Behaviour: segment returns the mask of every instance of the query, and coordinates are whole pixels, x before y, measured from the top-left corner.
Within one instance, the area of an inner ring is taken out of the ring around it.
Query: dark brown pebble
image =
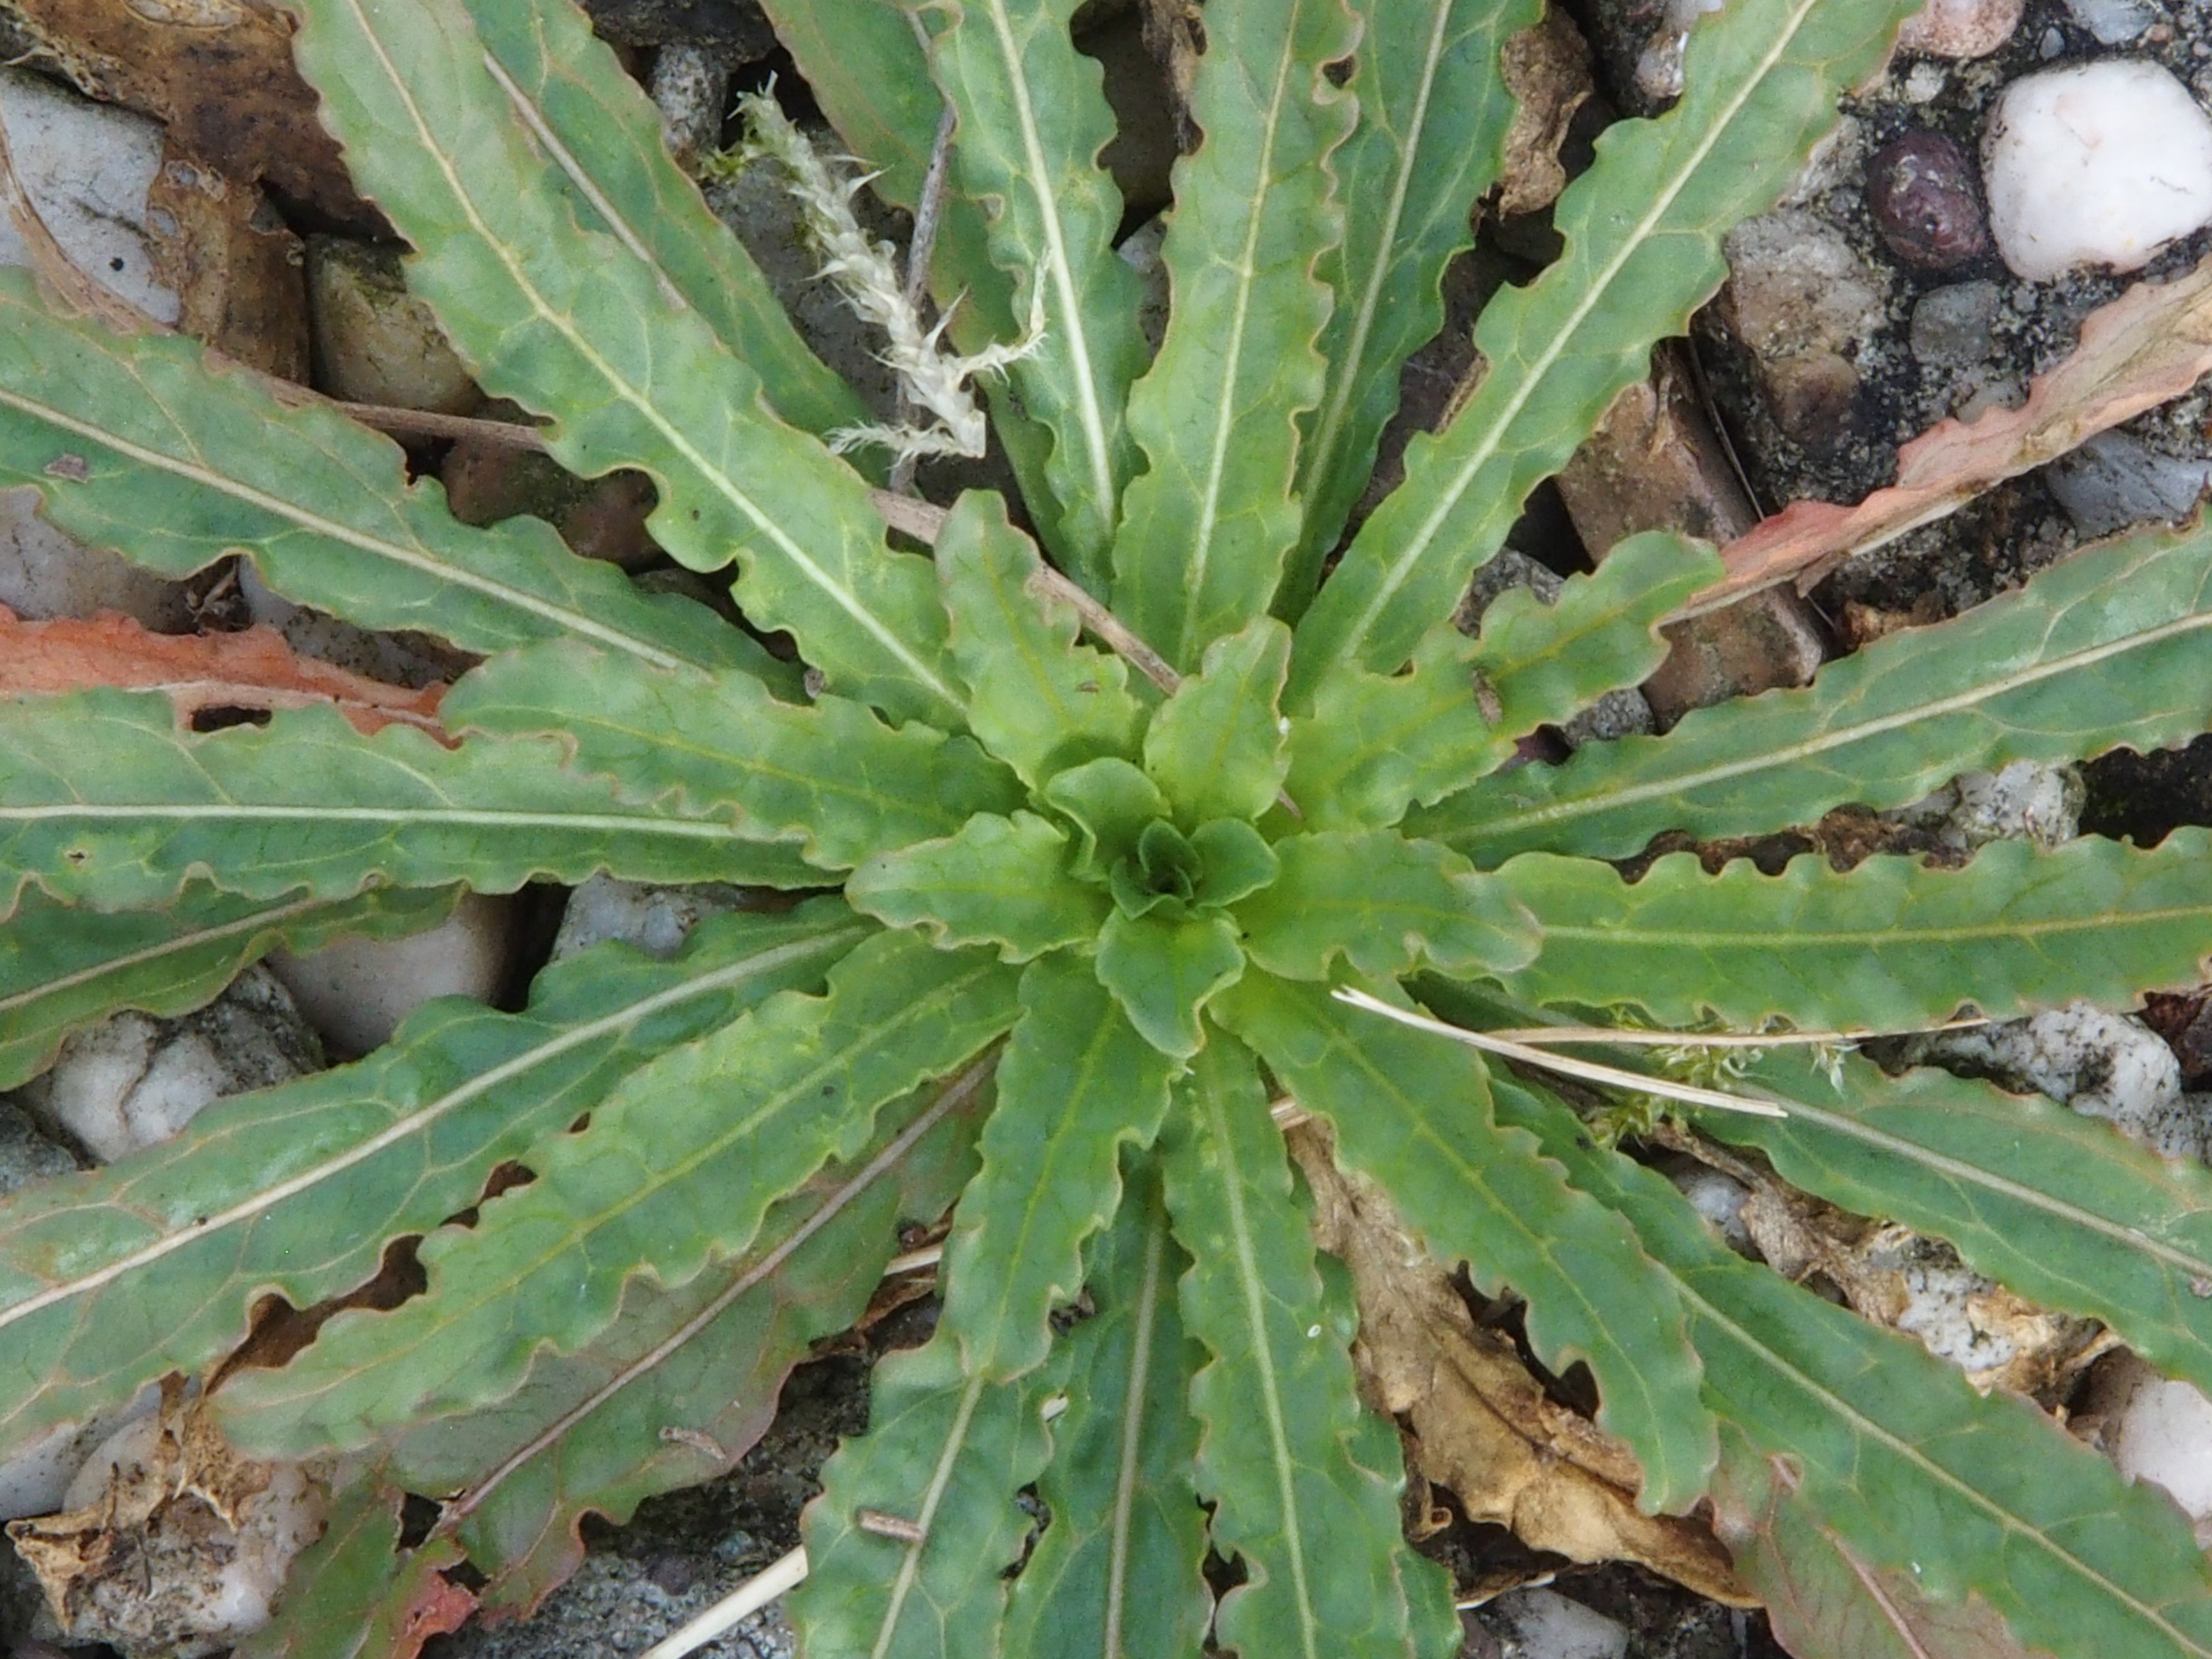
[[[1972,162],[1959,144],[1938,133],[1915,131],[1891,143],[1875,154],[1869,166],[1869,200],[1875,223],[1887,246],[1905,263],[1931,270],[1948,270],[1985,255],[1990,247],[1986,218]]]

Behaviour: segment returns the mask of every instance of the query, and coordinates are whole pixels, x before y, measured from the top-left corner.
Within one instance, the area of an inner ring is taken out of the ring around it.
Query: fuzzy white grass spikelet
[[[927,328],[907,294],[893,260],[894,246],[869,239],[853,211],[853,198],[874,174],[842,175],[766,94],[747,94],[738,100],[750,137],[739,159],[770,158],[787,173],[811,240],[823,261],[817,274],[833,283],[859,318],[885,336],[882,360],[892,369],[908,404],[928,416],[927,424],[861,425],[830,434],[832,447],[841,453],[864,445],[882,446],[901,459],[935,455],[981,456],[986,451],[986,420],[969,386],[975,376],[997,372],[1035,350],[1041,337],[1041,318],[1034,317],[1025,339],[965,356],[945,349],[942,337],[951,312]]]

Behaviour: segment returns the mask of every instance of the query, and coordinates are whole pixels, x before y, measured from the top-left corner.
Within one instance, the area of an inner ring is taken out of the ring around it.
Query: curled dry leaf
[[[1354,1355],[1364,1391],[1373,1404],[1410,1425],[1409,1462],[1417,1474],[1454,1492],[1469,1519],[1506,1525],[1528,1546],[1586,1563],[1630,1559],[1704,1595],[1737,1606],[1756,1606],[1711,1531],[1694,1520],[1641,1513],[1634,1498],[1642,1474],[1630,1450],[1577,1413],[1548,1399],[1509,1344],[1479,1330],[1446,1273],[1411,1237],[1382,1189],[1335,1168],[1326,1128],[1310,1121],[1288,1131],[1285,1137],[1313,1192],[1316,1241],[1351,1268],[1361,1320]]]
[[[188,635],[155,635],[129,617],[108,612],[92,618],[25,623],[0,605],[0,696],[54,694],[101,686],[161,691],[170,697],[182,720],[214,709],[265,710],[329,702],[364,735],[398,721],[443,738],[436,712],[446,687],[437,684],[416,690],[392,686],[295,653],[277,632],[262,625],[239,633]]]
[[[2212,258],[2183,277],[2166,284],[2141,283],[2085,319],[2075,351],[2036,382],[2019,410],[1991,409],[1971,422],[1947,420],[1899,449],[1898,482],[1850,507],[1803,500],[1771,517],[1723,549],[1726,574],[1682,607],[1685,616],[1710,611],[1754,591],[1790,580],[1806,592],[1840,562],[1950,514],[1996,484],[2061,458],[2091,437],[2185,392],[2212,368]]]

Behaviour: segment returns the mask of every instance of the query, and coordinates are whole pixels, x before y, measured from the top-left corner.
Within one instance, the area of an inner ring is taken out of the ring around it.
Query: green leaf
[[[8,950],[0,956],[0,1090],[15,1087],[47,1067],[67,1035],[124,1007],[171,1016],[200,1006],[217,995],[243,968],[277,944],[302,951],[341,937],[392,938],[435,925],[451,910],[456,891],[374,889],[333,903],[306,898],[243,900],[195,884],[163,910],[105,913],[59,904],[33,888],[23,893],[6,927]]]
[[[1250,1053],[1216,1035],[1177,1093],[1178,1111],[1164,1141],[1166,1194],[1176,1238],[1193,1260],[1180,1285],[1184,1325],[1212,1355],[1192,1384],[1192,1407],[1203,1431],[1196,1470],[1200,1493],[1214,1506],[1210,1532],[1217,1553],[1243,1561],[1244,1581],[1223,1596],[1215,1625],[1218,1642],[1243,1654],[1332,1659],[1455,1651],[1458,1621],[1448,1619],[1449,1641],[1437,1644],[1438,1604],[1447,1599],[1444,1577],[1402,1543],[1396,1505],[1403,1478],[1395,1431],[1359,1407],[1346,1352],[1357,1320],[1340,1269],[1326,1281]]]
[[[697,189],[670,157],[659,111],[569,0],[464,0],[497,79],[523,123],[557,167],[580,222],[612,236],[684,304],[696,310],[731,351],[760,376],[763,394],[785,420],[816,434],[863,421],[867,412],[856,394],[811,352],[742,243],[707,208]]]
[[[1235,982],[1245,965],[1234,925],[1218,915],[1126,915],[1116,909],[1101,927],[1095,967],[1098,979],[1114,994],[1146,1041],[1164,1054],[1182,1060],[1197,1052],[1203,1041],[1199,1018],[1206,1002],[1218,991]]]
[[[1073,610],[1041,587],[1044,568],[1032,544],[1006,522],[1004,504],[996,496],[964,492],[939,533],[934,550],[950,618],[953,656],[969,690],[968,726],[981,741],[1034,787],[1062,769],[1105,756],[1134,757],[1144,718],[1144,706],[1127,690],[1126,665],[1116,657],[1076,644],[1078,621]]]
[[[613,1322],[627,1279],[647,1273],[672,1289],[750,1248],[769,1209],[834,1159],[854,1159],[871,1141],[878,1108],[930,1078],[952,1072],[1013,1021],[1012,977],[986,956],[933,951],[909,934],[884,934],[863,943],[833,969],[826,997],[781,994],[722,1029],[661,1055],[624,1078],[582,1132],[542,1138],[524,1157],[537,1180],[484,1204],[476,1226],[441,1228],[420,1249],[430,1289],[391,1312],[339,1313],[286,1368],[242,1375],[218,1396],[227,1431],[240,1443],[276,1455],[357,1446],[425,1417],[469,1409],[514,1393],[539,1347],[575,1353]]]
[[[558,636],[582,638],[652,664],[726,665],[744,648],[739,635],[699,605],[641,595],[616,568],[572,555],[548,525],[526,518],[475,530],[451,519],[437,483],[408,484],[400,448],[325,407],[280,405],[262,380],[240,369],[211,374],[196,342],[167,335],[114,336],[88,319],[59,318],[39,303],[28,272],[0,271],[0,483],[38,489],[46,516],[72,536],[123,551],[138,565],[179,579],[241,550],[275,590],[372,629],[417,629],[485,653]]]
[[[1680,1511],[1701,1494],[1715,1455],[1711,1417],[1699,1402],[1698,1361],[1686,1343],[1680,1301],[1624,1222],[1570,1187],[1526,1134],[1492,1121],[1490,1098],[1502,1086],[1468,1051],[1344,1006],[1322,989],[1249,974],[1221,1003],[1218,1018],[1257,1050],[1299,1103],[1334,1126],[1340,1163],[1382,1185],[1437,1257],[1468,1262],[1474,1284],[1490,1292],[1507,1283],[1528,1301],[1528,1334],[1539,1357],[1556,1372],[1586,1359],[1599,1384],[1601,1425],[1628,1443],[1644,1466],[1646,1508]]]
[[[428,1229],[477,1200],[489,1170],[593,1109],[641,1060],[716,1030],[774,990],[815,983],[866,930],[838,902],[820,900],[785,916],[736,916],[704,921],[677,958],[660,963],[620,945],[604,945],[544,970],[526,1012],[507,1015],[461,998],[438,1000],[409,1017],[389,1044],[360,1063],[209,1106],[176,1138],[105,1170],[41,1183],[0,1201],[0,1457],[19,1449],[46,1427],[127,1400],[143,1382],[172,1369],[191,1371],[243,1338],[253,1301],[270,1291],[304,1309],[372,1278],[386,1239]]]
[[[579,225],[567,175],[541,150],[489,71],[464,12],[440,0],[306,0],[295,53],[321,94],[323,118],[345,145],[355,179],[418,250],[408,275],[487,391],[557,417],[544,432],[554,458],[584,477],[633,465],[653,477],[660,501],[647,524],[659,545],[696,570],[738,562],[738,602],[758,627],[788,629],[834,688],[900,715],[957,723],[960,706],[944,646],[944,621],[926,560],[889,551],[859,475],[769,412],[756,372],[719,340],[699,313],[664,290],[662,275],[618,240]]]
[[[2005,1619],[2023,1646],[2057,1653],[2079,1651],[2081,1632],[2094,1632],[2105,1651],[2154,1656],[2212,1655],[2212,1572],[2179,1511],[2164,1494],[2125,1480],[2104,1457],[2075,1441],[2027,1401],[2000,1391],[1983,1398],[1948,1364],[1726,1250],[1663,1178],[1592,1146],[1568,1111],[1501,1083],[1499,1107],[1538,1132],[1577,1185],[1625,1212],[1681,1292],[1705,1366],[1707,1396],[1753,1455],[1782,1462],[1800,1486],[1800,1502],[1875,1574],[1904,1573],[1922,1596],[1954,1606],[1977,1594]]]
[[[1351,829],[1395,825],[1413,803],[1426,805],[1476,781],[1513,757],[1518,739],[1548,724],[1563,724],[1608,691],[1640,684],[1664,661],[1668,647],[1656,629],[1665,615],[1719,574],[1717,556],[1678,538],[1653,532],[1618,544],[1592,574],[1570,578],[1555,603],[1544,605],[1526,588],[1504,592],[1484,612],[1480,639],[1470,640],[1447,621],[1430,629],[1415,646],[1410,672],[1398,675],[1346,672],[1321,687],[1312,713],[1291,720],[1289,790],[1314,829]]]
[[[1942,1022],[1966,1004],[1996,1019],[2082,998],[2108,1005],[2133,1002],[2143,990],[2195,983],[2212,944],[2212,895],[2204,882],[2212,832],[2184,829],[2152,850],[2086,836],[2045,852],[2024,841],[1993,842],[1961,869],[1928,868],[1904,857],[1875,857],[1841,874],[1820,858],[1797,858],[1774,877],[1741,860],[1709,876],[1689,853],[1660,859],[1632,885],[1598,861],[1527,853],[1503,866],[1496,878],[1534,914],[1543,944],[1535,961],[1504,975],[1509,989],[1532,1000],[1638,1006],[1662,1024],[1692,1024],[1711,1017],[1745,1030],[1778,1014],[1805,1030],[1900,1031]]]
[[[1449,613],[1473,571],[1499,547],[1531,489],[1563,465],[1621,388],[1647,374],[1651,346],[1684,326],[1726,274],[1720,241],[1735,223],[1773,204],[1799,173],[1804,156],[1837,122],[1836,100],[1881,64],[1912,0],[1743,0],[1722,27],[1694,30],[1685,70],[1686,95],[1664,117],[1614,123],[1598,140],[1596,162],[1559,198],[1553,222],[1565,242],[1564,255],[1527,286],[1503,288],[1477,321],[1474,344],[1488,368],[1480,384],[1443,432],[1415,440],[1406,455],[1407,480],[1364,525],[1301,625],[1291,678],[1292,706],[1304,707],[1328,679],[1360,669],[1393,672],[1430,626]]]
[[[1329,369],[1322,405],[1304,422],[1297,487],[1305,503],[1305,532],[1283,592],[1293,611],[1309,601],[1322,565],[1371,474],[1382,430],[1397,407],[1400,372],[1407,356],[1437,334],[1444,317],[1439,287],[1447,261],[1470,241],[1469,219],[1477,200],[1498,177],[1514,104],[1497,76],[1503,44],[1539,20],[1537,0],[1352,0],[1364,27],[1348,86],[1363,118],[1329,161],[1347,222],[1343,242],[1323,251],[1317,272],[1337,296],[1320,344]]]
[[[1257,818],[1273,805],[1287,769],[1285,734],[1275,711],[1290,648],[1290,635],[1280,623],[1264,617],[1206,648],[1202,672],[1188,678],[1154,714],[1144,740],[1145,766],[1183,821],[1193,824],[1213,818]]]
[[[1736,1572],[1765,1603],[1776,1636],[1793,1652],[1832,1653],[1863,1659],[2032,1659],[1988,1604],[1972,1592],[1958,1603],[1940,1601],[1923,1591],[1910,1568],[1878,1571],[1869,1566],[1802,1494],[1802,1481],[1786,1455],[1761,1455],[1734,1424],[1723,1424],[1722,1459],[1715,1480],[1716,1529],[1730,1552]]]
[[[1044,801],[1068,817],[1076,825],[1079,839],[1074,868],[1085,879],[1103,880],[1120,860],[1134,854],[1145,827],[1164,817],[1170,808],[1159,788],[1144,771],[1128,763],[1109,756],[1056,775],[1043,787]]]
[[[1193,897],[1200,906],[1223,907],[1233,905],[1275,880],[1281,866],[1274,848],[1251,825],[1240,819],[1217,819],[1200,825],[1188,839],[1202,871]]]
[[[556,736],[572,750],[574,769],[609,779],[623,799],[688,817],[733,812],[750,838],[799,842],[808,862],[824,869],[848,868],[879,853],[956,831],[974,813],[1005,810],[1020,798],[1014,779],[973,743],[915,723],[894,729],[863,704],[830,696],[802,707],[777,702],[748,673],[672,670],[648,672],[574,646],[554,645],[495,659],[463,678],[440,708],[453,728],[513,738]]]
[[[1340,951],[1362,974],[1389,979],[1424,962],[1451,972],[1505,971],[1527,963],[1538,948],[1534,921],[1510,888],[1498,878],[1474,873],[1466,860],[1432,843],[1409,841],[1389,830],[1288,836],[1274,844],[1282,870],[1275,882],[1241,904],[1236,913],[1248,957],[1269,972],[1293,979],[1325,980]]]
[[[477,738],[448,750],[411,726],[395,725],[365,738],[328,707],[276,711],[266,726],[180,733],[166,696],[103,690],[0,704],[0,897],[10,902],[33,878],[54,897],[111,907],[163,904],[212,869],[232,890],[257,898],[349,896],[378,878],[402,886],[428,887],[465,879],[479,891],[509,891],[536,876],[575,881],[599,868],[633,879],[668,882],[734,881],[793,888],[821,882],[793,847],[760,841],[727,822],[674,817],[626,805],[609,785],[565,770],[551,742]]]
[[[953,152],[966,194],[988,214],[991,259],[1014,280],[1013,316],[1034,319],[1042,331],[1036,349],[1012,365],[1007,376],[1029,415],[1052,434],[1044,473],[1064,510],[1059,526],[1061,559],[1086,587],[1100,592],[1122,485],[1134,470],[1135,450],[1121,423],[1130,385],[1146,366],[1147,347],[1137,322],[1142,285],[1112,246],[1123,210],[1118,191],[1096,158],[1115,131],[1097,62],[1076,52],[1069,29],[1079,0],[968,0],[918,15],[936,28],[930,55],[937,79],[960,118]]]
[[[1785,1180],[1861,1213],[1892,1218],[1949,1240],[1970,1265],[2045,1307],[2097,1317],[2152,1363],[2212,1392],[2212,1306],[2202,1291],[2212,1280],[2212,1176],[2196,1160],[2167,1160],[2126,1139],[2109,1125],[2036,1098],[2010,1097],[1985,1084],[1921,1067],[1893,1078],[1854,1056],[1831,1071],[1801,1048],[1763,1054],[1747,1073],[1753,1091],[1790,1102],[1786,1121],[1710,1115],[1705,1126],[1728,1139],[1765,1150]]]
[[[1113,1217],[1121,1198],[1119,1155],[1124,1145],[1151,1146],[1167,1109],[1172,1062],[1141,1037],[1084,961],[1063,954],[1031,965],[1021,981],[1023,1012],[998,1071],[998,1105],[981,1137],[982,1170],[961,1201],[946,1249],[945,1327],[957,1335],[966,1373],[995,1382],[1009,1381],[1044,1364],[1052,1340],[1047,1316],[1055,1306],[1073,1300],[1082,1285],[1081,1247]]]
[[[339,1486],[322,1535],[291,1566],[269,1623],[230,1650],[235,1659],[376,1659],[419,1645],[424,1636],[455,1630],[476,1605],[473,1595],[442,1575],[464,1563],[463,1551],[448,1539],[428,1540],[410,1549],[401,1548],[403,1493],[371,1480]]]
[[[997,1385],[962,1374],[957,1343],[947,1332],[920,1348],[889,1356],[874,1370],[869,1433],[846,1444],[823,1468],[823,1490],[802,1520],[809,1578],[786,1604],[809,1652],[872,1655],[878,1659],[972,1659],[997,1652],[1007,1591],[1006,1571],[1018,1557],[1031,1522],[1013,1498],[1044,1466],[1048,1449],[1040,1409],[1052,1383],[1048,1376]],[[885,1522],[918,1530],[917,1540],[887,1534]]]
[[[1067,872],[1066,833],[1036,814],[1018,811],[1010,818],[979,813],[952,836],[880,855],[860,867],[848,882],[847,895],[855,907],[895,927],[921,926],[939,945],[994,945],[1004,961],[1019,963],[1060,947],[1087,943],[1095,936],[1110,906],[1101,889],[1076,881]]]
[[[1198,1650],[1211,1617],[1212,1599],[1200,1572],[1206,1547],[1204,1522],[1192,1472],[1200,1448],[1187,1403],[1190,1381],[1203,1357],[1186,1337],[1176,1304],[1176,1282],[1187,1264],[1171,1241],[1155,1176],[1134,1173],[1115,1224],[1094,1243],[1086,1288],[1093,1309],[1065,1340],[1066,1411],[1054,1425],[1055,1449],[1037,1485],[1050,1520],[1013,1587],[1005,1651],[1036,1659],[1181,1659]]]
[[[1189,102],[1204,143],[1174,170],[1175,205],[1162,250],[1174,303],[1159,355],[1130,397],[1127,426],[1146,454],[1149,469],[1128,486],[1114,554],[1113,609],[1177,669],[1191,670],[1209,642],[1247,627],[1268,609],[1302,524],[1294,496],[1299,417],[1322,401],[1325,366],[1316,345],[1333,301],[1314,274],[1315,258],[1342,240],[1345,212],[1334,198],[1328,160],[1353,126],[1354,100],[1330,84],[1325,66],[1352,56],[1358,30],[1343,0],[1254,0],[1211,15]]]
[[[950,1082],[884,1108],[873,1143],[856,1159],[834,1164],[767,1214],[752,1249],[725,1273],[708,1273],[675,1291],[632,1279],[613,1325],[576,1355],[538,1352],[520,1389],[495,1406],[416,1425],[396,1439],[386,1467],[411,1490],[454,1494],[442,1504],[440,1524],[466,1544],[470,1560],[492,1577],[479,1594],[486,1608],[525,1613],[569,1577],[584,1559],[577,1524],[587,1511],[625,1522],[644,1498],[721,1475],[770,1426],[784,1378],[817,1340],[845,1329],[863,1314],[898,1243],[901,1219],[939,1216],[973,1173],[978,1096],[988,1096],[990,1060],[980,1060]]]
[[[2179,532],[2161,529],[2081,551],[1941,628],[1903,630],[1827,666],[1810,689],[1778,691],[1689,714],[1666,737],[1588,745],[1562,768],[1526,767],[1494,777],[1417,817],[1424,832],[1490,864],[1528,848],[1616,857],[1641,850],[1662,830],[1717,837],[1808,822],[1844,801],[1881,809],[1911,803],[1960,773],[2024,759],[2060,762],[2123,744],[2147,751],[2193,737],[2205,724],[2199,688],[2212,670],[2212,616],[2201,598],[2212,577],[2212,530],[2199,525]]]

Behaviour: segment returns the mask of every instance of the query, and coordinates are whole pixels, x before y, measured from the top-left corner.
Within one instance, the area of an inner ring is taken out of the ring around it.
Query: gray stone
[[[1993,329],[2003,296],[1996,283],[1984,279],[1954,284],[1929,291],[1915,304],[1911,324],[1910,339],[1912,354],[1925,365],[1948,367],[1971,365],[1986,360],[1994,349]]]
[[[110,1162],[169,1138],[215,1099],[278,1084],[321,1067],[321,1047],[282,985],[259,965],[248,968],[222,994],[203,1009],[168,1020],[131,1010],[121,1012],[67,1038],[52,1069],[16,1091],[15,1101],[41,1124],[66,1135],[99,1161]]]
[[[1626,1659],[1632,1634],[1626,1626],[1585,1606],[1546,1589],[1530,1589],[1510,1592],[1492,1605],[1496,1619],[1508,1624],[1518,1644],[1519,1659]]]
[[[38,512],[38,491],[27,488],[0,491],[0,602],[26,621],[91,617],[104,610],[125,613],[155,632],[186,632],[193,623],[185,586],[134,567],[115,552],[79,542],[48,523]]]
[[[2099,538],[2146,521],[2178,520],[2191,514],[2212,477],[2212,460],[2179,458],[2154,449],[2128,432],[2114,430],[2094,435],[2070,454],[2045,469],[2041,476],[2082,536]]]
[[[606,940],[621,940],[653,957],[664,959],[675,954],[694,927],[708,915],[750,908],[749,890],[721,884],[686,886],[663,886],[617,880],[604,875],[594,875],[571,892],[552,950],[553,960],[562,960]]]
[[[399,254],[392,249],[337,237],[316,236],[307,241],[307,291],[313,325],[315,374],[319,388],[342,400],[459,415],[472,414],[486,401],[440,329],[429,307],[408,292]]]
[[[2051,767],[2032,762],[2013,762],[1996,772],[1967,773],[1913,805],[1881,815],[1887,819],[1935,830],[1946,848],[1966,853],[2000,839],[2027,840],[2049,849],[2076,836],[2086,791],[2079,771],[2072,767]]]
[[[159,123],[114,106],[98,104],[69,93],[25,70],[0,69],[0,112],[15,172],[54,240],[76,267],[162,323],[175,324],[183,310],[178,293],[155,282],[148,223],[148,197],[161,169],[164,131]],[[28,256],[11,222],[0,214],[0,264],[26,265]]]
[[[267,967],[288,988],[303,1015],[336,1049],[349,1054],[362,1054],[381,1045],[411,1011],[434,998],[455,994],[489,1002],[498,992],[507,971],[514,932],[512,897],[465,893],[446,921],[423,932],[391,939],[346,938],[300,956],[281,948],[270,955]]]
[[[1501,550],[1476,571],[1455,619],[1463,631],[1477,632],[1481,617],[1496,599],[1512,588],[1527,588],[1545,605],[1556,603],[1566,580],[1534,559],[1510,548]],[[1607,693],[1561,728],[1561,737],[1571,747],[1628,735],[1650,733],[1656,728],[1652,709],[1643,693],[1632,687]]]
[[[2138,38],[2159,19],[2159,9],[2144,0],[2066,0],[2066,6],[2076,22],[2085,28],[2103,46],[2118,45]]]
[[[64,1147],[41,1134],[24,1113],[0,1097],[0,1197],[40,1180],[76,1170],[76,1161]]]
[[[1742,347],[1753,368],[1763,398],[1777,425],[1793,441],[1816,448],[1830,447],[1849,429],[1860,382],[1855,362],[1886,323],[1884,281],[1857,253],[1840,230],[1808,210],[1784,209],[1747,222],[1729,234],[1725,246],[1730,274],[1717,316]]]

